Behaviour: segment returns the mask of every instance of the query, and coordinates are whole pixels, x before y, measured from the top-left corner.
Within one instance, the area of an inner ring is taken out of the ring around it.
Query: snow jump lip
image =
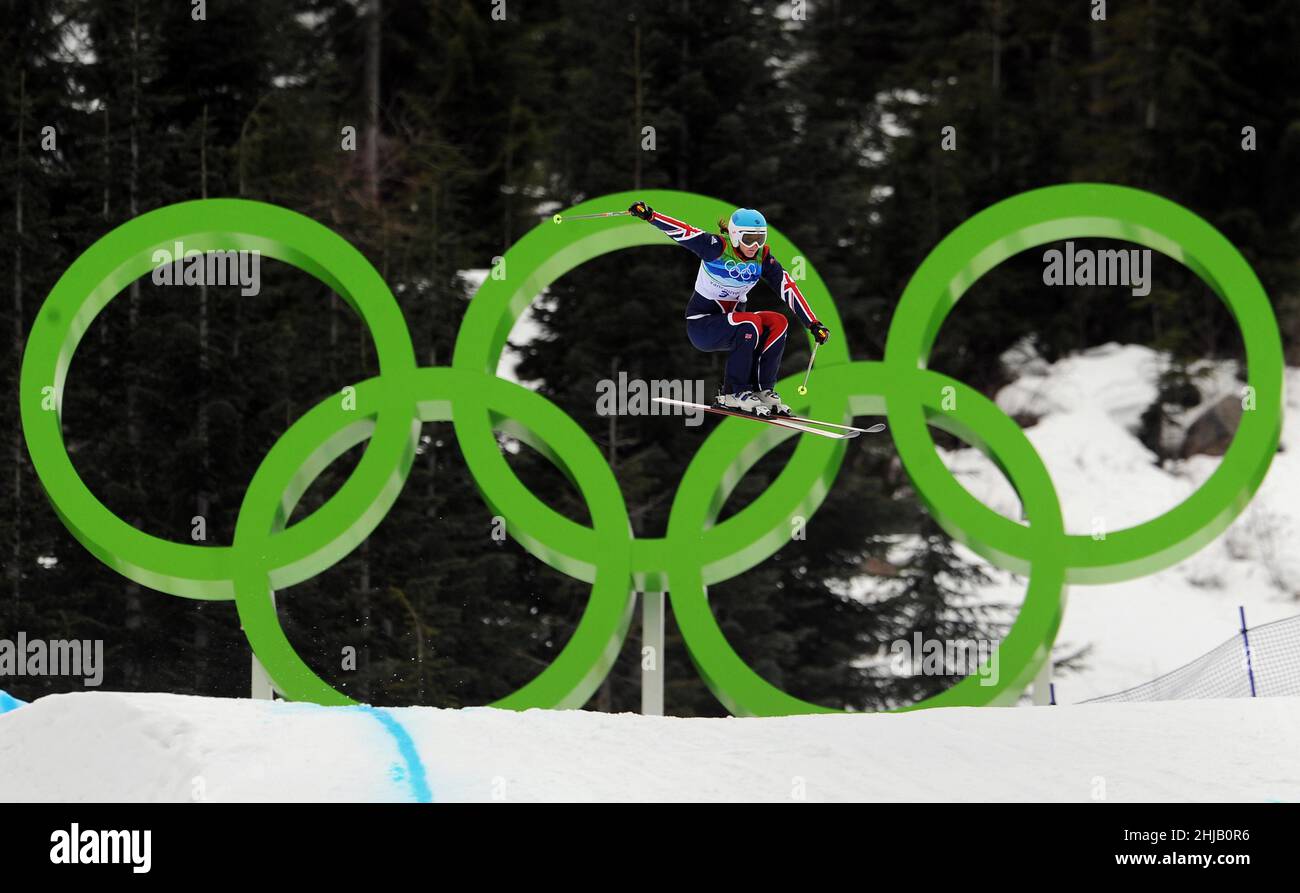
[[[428,769],[437,802],[792,802],[792,781],[809,802],[1096,802],[1095,778],[1103,777],[1107,802],[1295,802],[1300,796],[1300,752],[1293,746],[1300,696],[988,710],[961,708],[878,715],[796,716],[742,720],[536,710],[334,707],[288,702],[131,692],[72,692],[43,696],[0,722],[0,803],[410,803],[412,774],[375,718],[382,713],[399,722]]]
[[[353,755],[347,770],[358,776],[368,776],[383,789],[390,785],[406,790],[409,801],[419,803],[434,803],[433,789],[416,741],[407,727],[393,715],[391,708],[360,705],[333,708],[314,705],[296,705],[290,702],[276,702],[291,712],[302,706],[315,710],[336,710],[369,718],[351,724],[369,744]],[[31,705],[0,688],[0,716]],[[375,739],[372,732],[364,732],[371,719],[376,720],[386,735]],[[90,694],[95,698],[130,699],[131,695],[107,692]],[[51,701],[43,702],[43,706],[55,708],[55,701],[60,701],[59,695],[53,695]],[[0,792],[4,791],[4,778],[0,777]],[[34,719],[41,713],[39,709],[31,715]],[[7,798],[0,793],[0,802]],[[117,717],[116,724],[121,725],[121,719]],[[147,694],[142,697],[157,697]]]
[[[433,803],[433,795],[427,779],[427,774],[414,741],[407,729],[386,710],[368,705],[359,705],[358,707],[344,709],[357,709],[374,717],[394,740],[400,756],[405,764],[404,779],[409,787],[414,801],[420,803]]]

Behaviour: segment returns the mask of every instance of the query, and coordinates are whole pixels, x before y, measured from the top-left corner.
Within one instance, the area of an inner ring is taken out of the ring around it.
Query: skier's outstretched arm
[[[721,256],[725,247],[721,237],[692,226],[685,222],[668,216],[655,211],[642,201],[637,201],[630,206],[629,211],[632,215],[645,220],[671,237],[674,241],[690,250],[705,261],[712,261]]]
[[[804,326],[811,331],[818,344],[824,344],[829,336],[829,331],[817,318],[810,305],[793,278],[771,254],[768,248],[764,245],[761,277],[791,309]]]

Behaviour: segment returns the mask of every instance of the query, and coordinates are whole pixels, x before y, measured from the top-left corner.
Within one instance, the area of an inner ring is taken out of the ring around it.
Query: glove
[[[628,209],[629,213],[646,221],[651,221],[653,214],[653,210],[643,201],[638,200],[631,205]]]
[[[810,325],[809,329],[818,345],[824,345],[829,338],[829,329],[819,322]]]

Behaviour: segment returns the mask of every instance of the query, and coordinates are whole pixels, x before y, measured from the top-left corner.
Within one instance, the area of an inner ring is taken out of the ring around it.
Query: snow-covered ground
[[[378,710],[166,695],[103,693],[52,695],[0,716],[0,801],[509,801],[1151,801],[1300,801],[1300,698],[1046,707],[940,709],[903,714],[816,716],[757,719],[681,719],[576,711],[411,708]]]
[[[1227,531],[1199,553],[1158,574],[1119,584],[1071,587],[1057,651],[1066,654],[1086,644],[1093,647],[1082,672],[1056,677],[1057,702],[1073,703],[1140,684],[1193,660],[1236,633],[1240,605],[1251,627],[1300,613],[1300,556],[1293,544],[1300,542],[1300,454],[1300,370],[1287,369],[1282,446],[1255,498]],[[1060,497],[1068,533],[1090,534],[1096,526],[1111,532],[1154,518],[1183,501],[1217,468],[1220,458],[1200,455],[1161,468],[1135,434],[1141,413],[1154,401],[1161,356],[1144,346],[1109,344],[1047,365],[1028,350],[1011,351],[1005,359],[1019,377],[995,396],[1005,411],[1039,418],[1025,433],[1044,460]],[[976,449],[964,449],[944,455],[947,464],[974,495],[1009,518],[1019,518],[1019,500],[999,470]],[[1206,365],[1202,405],[1187,411],[1190,418],[1225,395],[1241,392],[1232,364]],[[996,581],[982,592],[987,599],[1017,603],[1023,599],[1024,580],[989,567]]]

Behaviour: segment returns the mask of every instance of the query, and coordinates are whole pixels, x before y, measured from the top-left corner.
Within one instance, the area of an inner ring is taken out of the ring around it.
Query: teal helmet
[[[742,243],[749,247],[761,248],[765,244],[767,236],[767,225],[764,216],[755,209],[739,208],[732,213],[728,221],[727,228],[728,237],[733,248],[738,248]]]

